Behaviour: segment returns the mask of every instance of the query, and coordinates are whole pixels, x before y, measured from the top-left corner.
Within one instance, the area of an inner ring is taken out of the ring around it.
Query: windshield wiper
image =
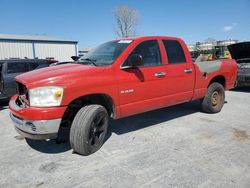
[[[95,62],[96,60],[88,58],[83,58],[85,59],[81,59],[79,60],[84,60],[89,62],[93,64],[94,66],[98,66],[97,65]],[[77,60],[80,62],[82,61]]]

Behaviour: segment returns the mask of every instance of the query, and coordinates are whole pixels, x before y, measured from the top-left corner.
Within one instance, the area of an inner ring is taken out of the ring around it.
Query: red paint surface
[[[226,79],[225,88],[230,90],[234,85],[237,74],[237,66],[235,60],[222,60],[222,64],[221,69],[216,72],[210,73],[205,78],[196,65],[192,63],[192,59],[185,43],[180,38],[166,37],[136,37],[132,43],[128,47],[116,60],[112,65],[104,67],[98,67],[85,65],[73,64],[57,66],[41,69],[18,76],[16,80],[26,85],[27,89],[44,86],[59,86],[64,87],[64,95],[61,107],[45,108],[26,108],[19,111],[10,108],[11,112],[20,117],[26,119],[52,119],[62,117],[67,106],[74,100],[82,96],[93,94],[104,94],[110,97],[113,101],[116,113],[115,116],[116,119],[139,113],[177,104],[197,99],[203,98],[210,82],[215,76],[222,76]],[[149,67],[141,67],[134,69],[121,70],[121,65],[136,46],[142,41],[157,39],[160,47],[162,61],[162,65]],[[184,50],[187,62],[182,64],[169,65],[167,61],[167,55],[161,39],[175,40],[179,41]],[[165,72],[167,76],[161,78],[153,76],[157,72]],[[189,74],[183,72],[188,68],[192,68],[193,72]],[[122,94],[121,91],[133,89],[133,92]],[[11,100],[15,100],[14,96]]]

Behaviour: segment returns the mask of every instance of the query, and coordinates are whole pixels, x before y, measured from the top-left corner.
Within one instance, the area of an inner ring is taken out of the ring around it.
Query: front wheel
[[[77,153],[83,155],[89,155],[95,152],[100,149],[104,142],[105,137],[107,132],[108,125],[108,121],[109,119],[107,111],[103,106],[99,105],[87,105],[80,109],[76,115],[73,121],[70,132],[70,144],[73,150]]]
[[[208,88],[207,93],[204,98],[203,98],[201,102],[201,106],[203,111],[209,113],[215,113],[220,112],[224,104],[225,100],[225,93],[224,88],[220,83],[214,82]]]

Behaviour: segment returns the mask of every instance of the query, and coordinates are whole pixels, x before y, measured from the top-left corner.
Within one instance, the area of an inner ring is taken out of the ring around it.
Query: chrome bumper
[[[61,121],[61,119],[43,120],[25,120],[18,117],[10,113],[10,117],[14,123],[15,125],[16,131],[21,135],[27,138],[36,139],[40,139],[38,140],[45,139],[52,139],[57,137],[57,135]]]

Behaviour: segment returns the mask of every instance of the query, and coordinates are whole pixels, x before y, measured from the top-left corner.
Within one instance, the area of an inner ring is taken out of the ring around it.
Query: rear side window
[[[163,40],[163,41],[167,55],[169,65],[170,64],[175,64],[184,63],[186,62],[186,58],[185,57],[184,52],[179,42],[174,40]]]
[[[17,73],[21,73],[26,72],[28,71],[28,67],[26,63],[24,62],[15,62],[11,63],[8,63],[7,66],[7,72],[8,74]]]

